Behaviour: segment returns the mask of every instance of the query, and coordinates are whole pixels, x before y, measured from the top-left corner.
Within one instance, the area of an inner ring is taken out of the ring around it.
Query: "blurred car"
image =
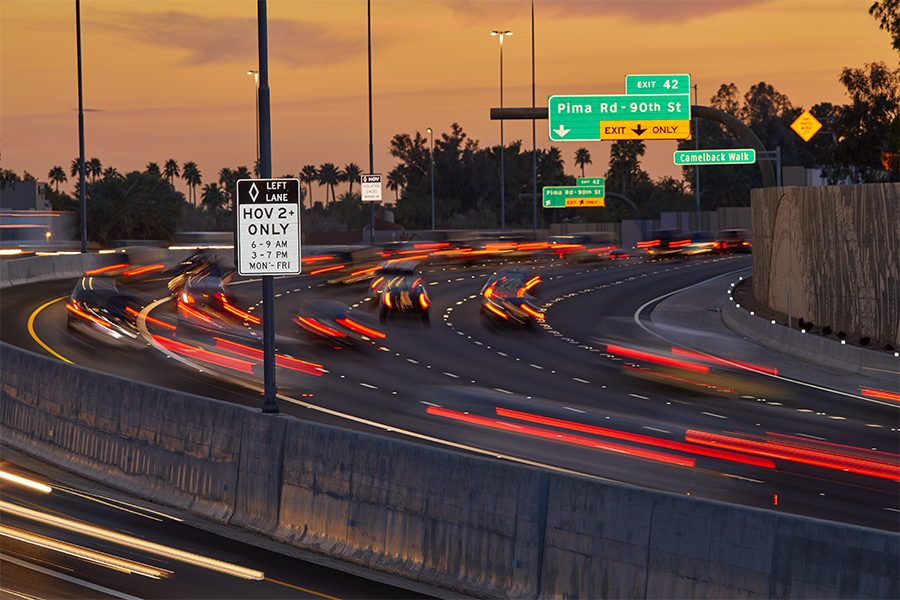
[[[744,253],[752,251],[752,247],[751,232],[745,229],[725,229],[719,231],[716,237],[716,250],[721,253],[732,252]]]
[[[223,285],[228,283],[234,276],[235,272],[234,268],[225,265],[223,261],[218,255],[210,254],[202,250],[190,255],[164,271],[163,275],[171,277],[167,285],[170,292],[173,296],[178,296],[189,278],[205,275],[210,275],[221,280]]]
[[[429,321],[430,300],[426,291],[423,278],[417,275],[402,274],[400,275],[385,275],[385,284],[379,297],[379,316],[382,321],[392,314],[397,313],[415,313],[420,315],[423,321]]]
[[[629,251],[620,248],[618,249],[614,249],[609,252],[609,259],[621,259],[630,258],[631,255]]]
[[[530,292],[540,283],[540,277],[532,271],[512,268],[503,269],[492,275],[481,291],[481,311],[482,317],[489,325],[518,325],[531,327],[544,320],[544,314],[539,311],[539,305],[535,297]]]
[[[684,239],[680,236],[676,230],[668,229],[660,229],[652,231],[646,240],[637,243],[637,247],[647,252],[648,258],[652,259],[667,258],[674,256],[680,253],[680,247],[685,244]]]
[[[609,252],[615,249],[618,243],[615,234],[608,232],[594,232],[592,233],[582,233],[552,236],[549,241],[549,246],[545,253],[549,256],[555,257],[573,262],[580,262],[598,260],[608,257]]]
[[[231,274],[221,277],[217,268],[188,276],[180,292],[176,298],[176,305],[179,317],[186,325],[196,328],[215,331],[227,331],[237,327],[252,327],[261,325],[260,319],[240,308],[240,302],[225,286]]]
[[[678,244],[679,254],[688,257],[694,257],[714,253],[716,249],[716,242],[712,233],[708,231],[696,231],[683,234]]]
[[[359,317],[354,318],[350,316],[350,307],[340,301],[324,299],[303,300],[294,314],[293,320],[297,327],[297,333],[315,342],[337,348],[365,345],[369,345],[385,337],[385,334],[363,323]]]
[[[67,313],[67,329],[84,333],[92,338],[130,348],[141,348],[147,346],[137,326],[136,319],[140,312],[149,302],[141,295],[118,284],[113,277],[87,276],[78,281],[66,305]]]
[[[385,261],[378,265],[372,275],[372,282],[370,283],[368,293],[373,302],[373,305],[379,305],[379,299],[390,280],[394,277],[399,276],[414,276],[419,273],[421,262],[417,260],[401,259]]]

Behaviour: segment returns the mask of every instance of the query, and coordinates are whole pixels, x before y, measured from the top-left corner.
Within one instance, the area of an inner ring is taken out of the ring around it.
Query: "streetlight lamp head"
[[[432,133],[432,129],[431,128],[427,128],[426,131],[428,133]]]

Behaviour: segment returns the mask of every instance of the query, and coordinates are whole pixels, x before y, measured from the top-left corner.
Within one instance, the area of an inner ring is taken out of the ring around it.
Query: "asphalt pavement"
[[[728,299],[728,292],[732,283],[751,275],[752,268],[740,272],[715,278],[668,296],[647,308],[652,331],[666,340],[696,351],[710,354],[723,358],[769,367],[777,368],[779,376],[804,383],[859,396],[861,389],[871,388],[884,390],[888,385],[884,381],[825,368],[767,348],[761,345],[765,340],[747,338],[731,330],[723,321],[722,312]],[[900,393],[900,372],[897,381],[892,391]]]

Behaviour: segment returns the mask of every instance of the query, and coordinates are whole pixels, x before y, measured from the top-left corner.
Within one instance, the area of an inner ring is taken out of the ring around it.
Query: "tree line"
[[[566,172],[563,152],[556,146],[533,152],[517,140],[504,146],[483,147],[454,122],[449,131],[434,138],[433,151],[421,132],[396,134],[390,142],[390,153],[398,162],[386,177],[386,187],[394,196],[391,206],[397,222],[409,229],[431,228],[432,159],[433,163],[435,219],[438,228],[500,228],[500,154],[504,163],[506,229],[533,227],[532,166],[535,162],[538,196],[544,186],[575,185],[575,176]],[[878,61],[860,69],[844,68],[839,77],[851,101],[843,106],[820,102],[808,110],[825,125],[809,142],[802,142],[789,126],[804,109],[793,105],[787,96],[763,81],[742,94],[734,84],[722,84],[708,105],[733,115],[752,129],[769,151],[780,147],[783,166],[817,168],[829,184],[900,181],[900,71]],[[206,183],[194,161],[149,163],[143,171],[122,174],[93,157],[86,164],[89,237],[101,243],[114,238],[139,239],[144,236],[170,237],[178,226],[185,230],[232,230],[236,181],[254,176],[246,166],[220,169],[216,180]],[[640,164],[647,148],[643,140],[614,141],[605,175],[607,191],[625,195],[637,206],[643,218],[657,218],[662,211],[693,210],[698,184],[702,209],[749,205],[751,189],[762,186],[758,165],[683,166],[683,178],[663,177],[653,181]],[[299,171],[305,230],[356,230],[368,224],[369,214],[353,186],[363,172],[355,162],[340,168],[329,162],[319,166],[305,165]],[[611,202],[606,208],[537,209],[539,228],[554,220],[601,222],[633,217],[630,210]],[[55,187],[48,195],[55,209],[78,211],[80,160],[73,159],[69,171],[75,182],[74,197],[58,190],[69,179],[61,166],[52,167],[47,177]],[[744,144],[720,123],[699,120],[699,148],[739,148]],[[582,177],[593,161],[587,148],[576,148],[572,163]],[[0,169],[3,185],[18,178],[15,173]],[[324,201],[314,200],[314,183],[325,188]],[[187,196],[174,189],[179,178],[188,186]],[[678,149],[694,149],[695,140],[682,140]],[[348,182],[347,191],[338,195],[336,187]]]

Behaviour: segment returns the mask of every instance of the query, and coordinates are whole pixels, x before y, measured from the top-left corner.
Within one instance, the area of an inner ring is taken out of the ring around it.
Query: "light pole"
[[[500,147],[501,169],[500,177],[501,181],[501,232],[505,231],[505,193],[504,170],[504,153],[503,126],[503,121],[501,118],[500,123]],[[503,40],[505,36],[511,36],[513,32],[506,30],[495,30],[491,32],[491,36],[499,36],[500,42],[500,108],[503,108]]]
[[[259,140],[259,96],[258,92],[259,86],[259,70],[248,70],[247,75],[254,75],[257,91],[256,96],[256,165],[254,170],[258,179],[260,177],[259,172],[260,165],[259,164],[260,155]]]
[[[433,132],[432,128],[427,128],[427,132],[430,134],[431,146],[430,154],[431,162],[431,194],[432,216],[432,230],[435,230],[435,212],[434,189],[434,160],[433,151],[434,147],[433,140]]]

